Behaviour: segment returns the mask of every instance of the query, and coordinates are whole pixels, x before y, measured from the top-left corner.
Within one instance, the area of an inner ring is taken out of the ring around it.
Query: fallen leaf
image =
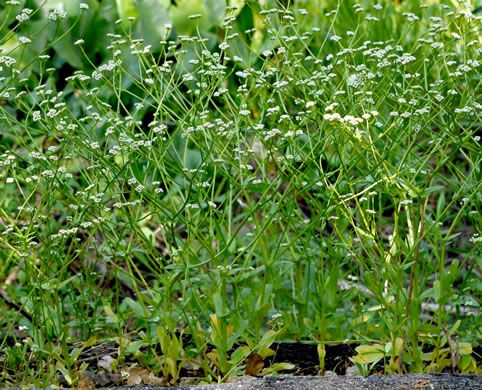
[[[95,389],[95,385],[91,378],[90,378],[87,376],[82,376],[78,382],[77,386],[79,390],[91,390]]]
[[[107,372],[112,372],[112,365],[115,359],[111,356],[110,355],[106,355],[102,357],[98,363],[98,366],[103,369]]]
[[[135,366],[137,367],[132,367],[121,370],[128,375],[126,383],[129,386],[141,384],[145,384],[159,386],[167,386],[168,382],[166,378],[161,377],[157,377],[154,373],[144,368]]]
[[[128,374],[127,379],[127,383],[125,383],[129,386],[141,384],[142,382],[141,374],[144,369],[140,367],[130,367],[132,368],[125,369],[122,371]]]
[[[247,375],[256,376],[261,372],[264,367],[264,361],[262,357],[258,354],[254,353],[249,355],[246,360],[246,366],[245,371]]]
[[[159,386],[166,386],[168,385],[168,381],[164,378],[159,377],[155,376],[153,372],[151,372],[146,376],[147,375],[142,376],[143,385],[144,384]]]

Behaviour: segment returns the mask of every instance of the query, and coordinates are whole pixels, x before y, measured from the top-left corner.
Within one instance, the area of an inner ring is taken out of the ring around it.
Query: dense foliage
[[[0,385],[58,384],[60,372],[74,386],[86,368],[75,361],[80,351],[73,343],[86,347],[99,340],[115,340],[120,347],[112,370],[125,371],[127,355],[152,372],[175,383],[182,365],[196,363],[204,369],[206,381],[221,381],[242,371],[246,356],[254,352],[267,357],[272,340],[297,340],[320,344],[320,367],[323,372],[323,345],[345,342],[362,343],[352,361],[365,374],[380,360],[386,373],[444,371],[477,372],[475,347],[480,341],[481,192],[480,15],[473,4],[456,1],[360,1],[243,2],[168,0],[54,1],[7,1],[0,5],[0,195],[0,366]],[[192,336],[193,345],[183,345],[179,332]],[[230,354],[237,341],[247,345]],[[162,345],[160,356],[149,347]]]

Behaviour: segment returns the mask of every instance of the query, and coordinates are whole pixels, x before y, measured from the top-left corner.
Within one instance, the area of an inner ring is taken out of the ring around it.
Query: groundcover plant
[[[0,385],[80,385],[88,365],[78,357],[98,342],[113,342],[118,349],[98,368],[120,374],[120,383],[126,383],[141,371],[164,383],[177,384],[182,367],[200,367],[204,382],[220,382],[249,370],[273,352],[269,347],[273,341],[299,341],[318,345],[320,374],[324,371],[325,345],[344,343],[360,343],[351,362],[362,372],[409,373],[448,371],[478,373],[476,348],[480,340],[480,185],[480,93],[481,15],[474,2],[442,1],[244,1],[109,1],[9,1],[0,4]],[[281,373],[291,365],[283,364],[254,370],[256,374]]]

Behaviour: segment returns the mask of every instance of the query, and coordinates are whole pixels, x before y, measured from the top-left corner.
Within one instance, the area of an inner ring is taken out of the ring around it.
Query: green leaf
[[[254,310],[258,310],[262,308],[270,302],[272,297],[273,286],[270,283],[266,284],[264,290],[264,294],[259,294],[259,297],[256,303],[256,309]],[[262,302],[261,299],[262,297],[264,297]]]
[[[439,303],[441,296],[441,285],[439,280],[435,280],[433,284],[433,298],[437,304],[438,303]]]
[[[166,39],[166,31],[165,24],[171,24],[171,18],[168,9],[170,5],[169,1],[165,0],[137,0],[137,10],[139,17],[137,28],[137,31],[140,37],[144,39],[146,44],[153,46],[154,50],[160,47],[159,41]]]
[[[148,241],[151,245],[154,245],[155,241],[155,236],[153,231],[149,227],[145,226],[141,228],[142,233],[144,234]]]
[[[418,333],[427,334],[433,333],[434,334],[438,336],[440,334],[441,330],[441,329],[431,324],[425,323],[419,326],[417,330]]]
[[[81,14],[80,4],[79,0],[63,0],[62,3],[63,3],[63,7],[69,17],[77,17]],[[86,12],[91,12],[97,8],[98,8],[98,2],[95,0],[84,0],[83,2],[87,3],[90,9]]]
[[[245,37],[247,37],[246,30],[251,30],[254,26],[253,13],[250,7],[244,6],[243,6],[236,19],[236,24],[240,33]]]
[[[439,196],[437,203],[436,210],[436,215],[437,219],[441,217],[445,206],[445,193],[446,192],[442,191]]]
[[[56,366],[57,370],[62,373],[65,379],[69,385],[73,385],[73,381],[67,369],[63,364],[58,361],[57,360]]]
[[[323,374],[324,370],[326,353],[326,349],[324,344],[318,344],[317,349],[319,360],[320,368],[320,370]]]
[[[437,192],[443,191],[447,188],[444,186],[438,185],[440,186],[434,186],[427,188],[422,191],[422,197],[426,197],[432,193]]]
[[[208,14],[209,22],[211,26],[217,26],[222,23],[226,13],[226,0],[204,0],[205,7],[209,10]]]
[[[210,28],[209,13],[202,0],[179,0],[177,6],[170,7],[170,15],[172,22],[173,20],[174,27],[178,35],[191,35],[199,25],[199,30],[206,31]],[[201,19],[189,19],[190,15],[201,14]]]
[[[57,288],[59,290],[66,286],[66,285],[70,283],[80,275],[75,275],[65,280],[58,285]]]
[[[135,0],[116,0],[117,8],[119,15],[122,19],[126,19],[129,17],[133,17],[137,19],[139,15],[135,6]]]
[[[259,1],[255,0],[248,0],[247,3],[248,6],[253,9],[254,12],[259,13],[262,9],[260,4]]]
[[[96,334],[95,336],[90,337],[86,342],[81,348],[74,348],[71,353],[71,357],[70,358],[71,364],[75,363],[78,358],[83,350],[90,347],[96,343],[98,338]]]
[[[230,314],[229,310],[224,310],[223,300],[220,294],[219,293],[215,293],[214,295],[213,293],[213,299],[215,307],[215,311],[218,318],[223,318]]]
[[[135,301],[130,298],[126,298],[125,301],[133,311],[138,318],[145,318],[145,313],[143,307],[139,302]]]
[[[244,346],[238,348],[231,354],[230,359],[231,364],[235,365],[236,364],[247,357],[251,352],[250,348],[248,346]]]
[[[368,364],[376,362],[382,359],[385,355],[384,349],[385,349],[383,345],[379,344],[373,344],[371,345],[361,345],[355,349],[358,354],[354,356],[353,360],[360,364]]]
[[[458,259],[455,259],[450,265],[449,271],[450,275],[451,282],[453,282],[457,276],[459,269],[459,265],[460,263]]]
[[[236,17],[243,9],[245,6],[245,0],[229,0],[229,5],[232,6],[237,7],[237,9],[233,11],[229,14]],[[248,8],[247,6],[246,8]]]
[[[268,349],[271,345],[281,334],[285,332],[284,328],[279,329],[281,330],[275,331],[271,329],[264,333],[264,334],[262,338],[258,345],[258,350],[261,350]]]
[[[80,49],[72,44],[73,41],[75,41],[71,32],[64,37],[64,38],[59,40],[53,47],[55,50],[57,55],[66,61],[68,64],[77,69],[82,67],[82,53]],[[70,24],[68,20],[63,20],[59,25],[57,35],[55,33],[57,26],[53,24],[49,25],[47,30],[49,31],[52,37],[58,37],[65,33],[70,28]]]
[[[130,342],[128,346],[125,351],[126,354],[134,354],[139,351],[139,349],[148,344],[143,340],[135,340],[137,341]]]
[[[460,342],[459,345],[459,351],[458,351],[460,355],[471,355],[471,354],[473,350],[471,344],[466,342]]]
[[[295,367],[293,364],[289,363],[276,363],[271,366],[262,370],[263,371],[259,374],[262,376],[268,375],[276,371],[289,370],[293,369]]]

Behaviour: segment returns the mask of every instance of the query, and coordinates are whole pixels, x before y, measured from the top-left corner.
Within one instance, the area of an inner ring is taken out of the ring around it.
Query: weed
[[[115,369],[121,372],[131,358],[175,384],[184,364],[202,366],[206,381],[222,381],[239,372],[250,354],[254,372],[260,372],[255,360],[269,355],[269,343],[278,339],[318,342],[322,371],[325,345],[349,341],[362,344],[353,360],[366,374],[382,360],[385,372],[477,371],[472,345],[479,343],[480,255],[480,17],[472,14],[473,4],[406,1],[356,4],[351,1],[305,2],[304,7],[263,7],[253,1],[209,15],[204,5],[194,14],[172,5],[171,19],[151,27],[145,8],[123,8],[104,45],[90,45],[88,24],[101,6],[88,2],[70,16],[63,10],[49,10],[50,1],[33,11],[13,0],[5,4],[8,23],[1,26],[0,85],[0,277],[4,302],[0,324],[3,328],[0,383],[7,386],[60,384],[59,373],[74,387],[85,367],[76,361],[82,349],[72,350],[74,341],[89,345],[96,338],[117,340],[119,348]],[[139,37],[144,30],[163,38]],[[190,336],[192,343],[182,343],[182,333]]]

